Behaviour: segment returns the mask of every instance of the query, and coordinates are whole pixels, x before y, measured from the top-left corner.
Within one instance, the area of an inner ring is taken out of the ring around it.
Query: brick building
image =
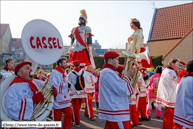
[[[152,24],[149,35],[147,44],[149,48],[150,56],[154,56],[163,55],[163,60],[167,62],[168,62],[170,58],[178,58],[186,63],[191,60],[193,59],[193,7],[193,3],[189,3],[185,4],[173,6],[163,8],[155,9],[154,15],[152,20]]]

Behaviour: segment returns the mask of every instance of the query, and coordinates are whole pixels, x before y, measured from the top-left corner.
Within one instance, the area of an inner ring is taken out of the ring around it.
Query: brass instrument
[[[137,70],[134,76],[129,79],[131,79],[132,87],[134,88],[136,84],[138,78],[139,64],[134,60],[138,57],[140,56],[132,52],[128,51],[123,51],[121,52],[127,56],[127,57],[126,61],[124,65],[123,77],[126,75],[129,70],[133,65],[134,64],[136,64]]]
[[[48,104],[51,103],[53,104],[54,103],[50,101],[50,99],[52,95],[51,87],[49,85],[48,79],[47,77],[40,74],[38,74],[38,75],[43,77],[47,79],[46,80],[42,86],[39,90],[38,92],[42,91],[43,92],[45,93],[44,96],[46,99],[43,101],[39,102],[33,110],[32,116],[30,120],[35,120],[36,117],[40,115],[45,111],[41,109],[44,108],[44,109],[49,111],[49,109],[47,109]]]

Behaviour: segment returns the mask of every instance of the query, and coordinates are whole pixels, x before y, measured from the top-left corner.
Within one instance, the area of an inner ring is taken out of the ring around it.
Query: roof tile
[[[0,37],[1,39],[4,35],[4,34],[7,29],[9,25],[10,24],[0,24]]]
[[[186,4],[179,5],[163,8],[157,9],[157,10],[156,14],[152,31],[151,40],[156,40],[172,38],[176,38],[183,37],[192,27],[193,29],[193,3],[190,3]]]

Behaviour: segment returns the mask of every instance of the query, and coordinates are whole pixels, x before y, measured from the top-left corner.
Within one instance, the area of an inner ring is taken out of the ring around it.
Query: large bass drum
[[[28,22],[24,27],[22,33],[21,39],[23,48],[27,55],[25,61],[29,61],[32,62],[32,68],[33,72],[35,72],[38,65],[38,64],[45,65],[50,65],[54,63],[61,57],[63,50],[63,43],[62,38],[58,30],[50,23],[44,20],[38,19]],[[0,119],[6,121],[15,121],[15,119],[14,120],[10,118],[5,108],[4,96],[6,93],[10,85],[14,78],[14,76],[13,75],[3,80],[0,86]],[[39,108],[41,109],[38,113],[38,114],[32,117],[31,121],[42,121],[46,119],[52,109],[54,101],[54,98],[52,94],[48,102],[43,102],[44,108]],[[34,81],[38,83],[44,87],[44,86],[48,89],[51,87],[46,83],[39,80],[34,79]],[[2,76],[2,78],[6,75]],[[46,93],[50,93],[50,90],[49,92]]]

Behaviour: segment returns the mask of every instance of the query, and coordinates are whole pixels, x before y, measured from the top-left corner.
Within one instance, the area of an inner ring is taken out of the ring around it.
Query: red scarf
[[[179,80],[178,78],[177,84],[180,83],[181,80],[184,75],[186,75],[186,72],[183,70],[181,70],[178,74]]]
[[[116,69],[113,65],[106,63],[105,63],[102,68],[102,70],[106,68],[112,69],[112,70],[116,71]]]
[[[78,26],[77,26],[74,31],[75,36],[77,40],[82,46],[86,47],[86,45],[82,38],[81,37],[78,30]]]
[[[167,65],[164,66],[164,69],[170,65],[165,64]]]
[[[11,68],[9,68],[6,64],[5,67],[4,66],[3,70],[9,69],[7,70],[12,71],[15,69]]]
[[[76,68],[75,66],[74,71],[78,72],[82,69],[80,68]]]
[[[193,76],[193,72],[187,72],[185,75]]]
[[[56,66],[54,70],[56,70],[61,73],[62,73],[63,77],[63,80],[66,76],[65,75],[65,70],[62,70],[62,68],[58,66],[57,67]]]
[[[13,83],[17,83],[28,82],[30,87],[34,94],[37,92],[38,92],[38,88],[36,86],[32,81],[33,79],[32,80],[28,80],[20,77],[15,77],[13,81],[11,82],[10,87]]]

